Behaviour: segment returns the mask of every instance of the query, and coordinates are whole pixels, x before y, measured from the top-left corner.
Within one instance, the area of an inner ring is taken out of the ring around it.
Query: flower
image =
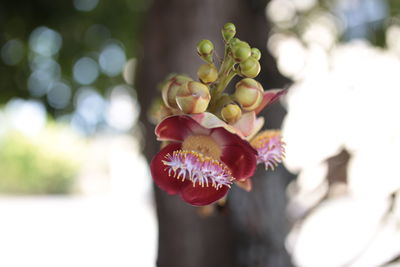
[[[226,195],[232,183],[238,180],[242,181],[250,178],[256,169],[257,151],[252,148],[249,143],[238,136],[227,124],[216,118],[203,113],[196,116],[180,115],[168,117],[158,124],[155,130],[158,140],[170,142],[153,158],[150,166],[153,179],[160,188],[172,195],[179,194],[187,203],[198,206],[207,205],[220,199]]]
[[[281,132],[277,130],[266,130],[254,136],[256,137],[251,141],[251,145],[256,149],[258,154],[257,159],[257,163],[264,163],[267,170],[270,168],[273,169],[280,163],[281,163],[285,155],[285,150],[284,145],[286,144],[282,141]]]

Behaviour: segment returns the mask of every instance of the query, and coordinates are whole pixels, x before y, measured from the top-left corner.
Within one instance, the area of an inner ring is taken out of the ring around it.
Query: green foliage
[[[129,0],[99,1],[96,7],[89,11],[79,11],[74,6],[74,2],[89,2],[91,1],[68,0],[53,1],[49,0],[34,0],[30,1],[16,0],[14,1],[3,1],[0,10],[0,50],[9,40],[18,40],[22,45],[22,58],[15,65],[8,65],[0,59],[0,103],[5,103],[13,97],[26,98],[39,98],[46,106],[51,115],[60,116],[74,111],[73,99],[75,94],[81,85],[74,80],[72,71],[74,63],[82,57],[89,57],[97,61],[100,53],[106,44],[112,41],[118,44],[123,48],[127,58],[135,57],[139,48],[138,38],[141,28],[141,22],[144,14],[151,2],[147,0]],[[32,61],[34,57],[34,53],[30,47],[29,41],[33,31],[39,27],[47,27],[60,34],[62,41],[61,49],[52,57],[59,65],[61,70],[59,80],[71,87],[72,95],[68,104],[65,108],[57,109],[50,105],[46,94],[38,97],[31,94],[28,89],[28,79],[33,72]],[[101,93],[105,93],[109,87],[114,86],[123,82],[122,76],[109,77],[101,72],[99,76],[90,86]]]
[[[0,140],[0,168],[1,172],[0,177],[0,193],[11,194],[66,194],[71,192],[78,169],[79,165],[59,148],[60,144],[48,142],[48,135],[43,135],[38,139],[31,139],[17,132],[11,132]]]

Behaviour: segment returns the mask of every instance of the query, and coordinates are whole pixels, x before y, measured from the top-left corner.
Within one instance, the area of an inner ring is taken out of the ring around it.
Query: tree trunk
[[[253,180],[254,188],[252,192],[248,193],[234,187],[229,194],[227,206],[223,211],[208,217],[200,217],[198,209],[185,203],[178,196],[170,196],[155,187],[155,197],[159,222],[159,244],[157,265],[161,267],[205,267],[266,266],[277,267],[290,266],[290,261],[284,249],[284,237],[287,231],[284,213],[285,205],[285,187],[291,176],[281,167],[274,172],[258,171]],[[249,42],[252,47],[258,47],[263,54],[262,73],[257,79],[267,88],[283,86],[287,81],[278,73],[273,59],[265,49],[269,29],[264,16],[266,1],[226,0],[155,0],[149,11],[144,27],[142,56],[139,61],[136,84],[140,102],[142,106],[141,121],[144,127],[145,145],[145,155],[149,161],[159,151],[159,143],[155,140],[154,126],[148,122],[146,113],[152,99],[160,93],[156,87],[170,72],[185,73],[194,78],[198,66],[202,63],[196,54],[196,43],[202,39],[209,39],[213,41],[217,51],[222,51],[221,27],[227,22],[233,22],[237,27],[239,38]],[[284,114],[282,107],[274,105],[268,109],[267,126],[279,127]],[[221,57],[223,52],[218,53]]]

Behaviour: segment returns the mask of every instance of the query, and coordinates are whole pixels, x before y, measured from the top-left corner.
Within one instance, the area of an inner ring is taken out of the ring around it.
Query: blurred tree
[[[188,205],[179,198],[170,196],[155,187],[155,194],[159,224],[159,239],[158,266],[162,267],[247,266],[262,266],[271,267],[292,266],[284,248],[284,238],[287,231],[287,224],[285,218],[285,188],[291,177],[281,166],[274,172],[259,171],[254,178],[254,190],[249,194],[237,188],[231,190],[226,207],[219,212],[208,217],[200,216],[197,208]],[[248,41],[252,46],[260,48],[263,54],[262,61],[262,73],[258,78],[266,89],[283,86],[289,82],[278,73],[274,60],[265,48],[268,36],[269,26],[266,21],[264,10],[268,1],[262,0],[247,1],[243,0],[200,1],[196,0],[181,1],[177,0],[155,0],[148,14],[144,29],[142,56],[139,61],[136,84],[142,106],[141,120],[145,129],[145,153],[149,161],[158,152],[159,146],[153,133],[155,127],[148,122],[146,107],[150,106],[152,99],[159,94],[157,83],[162,81],[170,72],[185,73],[195,77],[195,72],[201,61],[196,56],[195,48],[198,41],[205,38],[213,41],[221,52],[222,42],[220,35],[220,28],[228,21],[236,24],[239,38]],[[280,105],[276,103],[267,110],[267,127],[278,128],[285,113]]]
[[[28,1],[27,0],[2,1],[0,11],[0,105],[14,97],[38,99],[44,103],[51,115],[58,116],[69,114],[75,110],[74,102],[75,94],[83,86],[89,86],[103,94],[111,87],[125,82],[119,72],[111,75],[102,67],[100,57],[105,47],[111,43],[118,45],[124,55],[125,59],[136,56],[138,44],[137,35],[140,29],[140,23],[149,3],[145,0],[122,0],[112,1],[90,0],[70,0],[66,1],[36,0]],[[73,72],[74,66],[78,60],[83,58],[90,58],[96,74],[82,82],[82,76],[92,74],[86,64],[86,68],[80,68],[81,79],[76,79]],[[65,84],[69,91],[57,95],[60,90],[49,94],[54,84],[60,82]],[[40,93],[32,91],[32,80],[42,88]],[[33,80],[29,78],[39,69],[45,71],[40,73]],[[54,49],[52,54],[41,53],[50,47]],[[52,101],[55,96],[63,99],[56,99],[57,104]],[[60,106],[57,101],[67,102]],[[37,34],[42,30],[43,35]],[[34,42],[35,35],[39,36]],[[123,66],[125,61],[121,60]]]

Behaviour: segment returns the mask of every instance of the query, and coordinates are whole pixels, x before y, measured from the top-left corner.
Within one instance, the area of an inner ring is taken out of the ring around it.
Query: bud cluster
[[[185,75],[174,75],[166,80],[161,88],[162,94],[163,104],[160,108],[164,111],[156,114],[194,114],[206,112],[213,113],[228,124],[233,124],[237,122],[244,113],[256,110],[261,104],[263,97],[264,91],[260,83],[253,79],[259,74],[261,69],[259,61],[261,57],[261,52],[256,48],[252,48],[247,42],[243,41],[236,37],[236,28],[234,24],[230,23],[226,23],[221,30],[222,37],[225,45],[225,50],[224,57],[221,63],[214,61],[214,54],[215,50],[214,45],[210,40],[201,40],[197,45],[197,53],[204,62],[197,70],[198,82]],[[243,78],[236,85],[234,94],[230,95],[223,93],[231,80],[237,75]]]
[[[207,205],[224,198],[230,186],[234,183],[247,191],[251,190],[252,184],[250,179],[256,168],[256,164],[263,163],[267,169],[273,169],[283,160],[285,153],[285,145],[279,131],[267,130],[260,133],[265,120],[256,116],[264,107],[278,99],[286,90],[280,89],[265,91],[260,83],[254,79],[260,72],[261,51],[236,37],[236,28],[234,24],[226,23],[221,30],[224,46],[224,55],[222,61],[216,60],[214,44],[209,40],[201,40],[197,45],[197,53],[203,62],[197,69],[197,80],[183,74],[175,74],[168,77],[161,87],[161,98],[154,102],[149,111],[151,121],[158,124],[155,131],[158,139],[164,142],[164,147],[153,159],[150,166],[154,180],[159,187],[171,194],[180,194],[185,201],[193,205]],[[224,92],[227,87],[236,75],[240,77],[233,93]]]

